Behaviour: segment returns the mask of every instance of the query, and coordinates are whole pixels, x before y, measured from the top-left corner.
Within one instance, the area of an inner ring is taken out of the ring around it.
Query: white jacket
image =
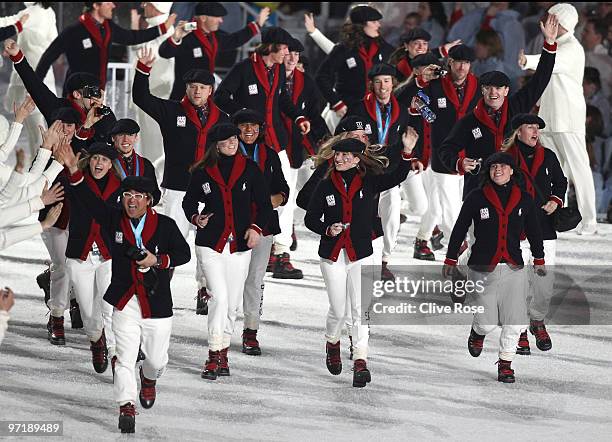
[[[583,48],[573,34],[569,32],[557,39],[557,49],[555,63],[551,79],[540,100],[539,116],[546,122],[545,132],[565,132],[585,134],[586,116],[586,103],[584,98],[582,85],[585,63],[585,54]],[[536,69],[540,55],[526,55],[527,63],[523,69]]]
[[[43,232],[42,226],[40,222],[36,222],[36,223],[29,225],[6,228],[0,228],[0,250],[3,250],[8,247],[15,244],[33,237]]]
[[[23,14],[29,14],[29,18],[26,22],[22,31],[17,38],[17,42],[32,68],[35,69],[42,55],[52,42],[58,35],[56,23],[56,15],[52,8],[45,9],[40,5],[33,2],[23,2],[27,7],[11,17],[0,17],[0,27],[14,24]],[[51,68],[45,77],[44,82],[51,91],[55,91],[55,79]],[[18,86],[23,87],[23,82],[13,67],[9,87]],[[12,103],[7,103],[7,109],[12,112]]]

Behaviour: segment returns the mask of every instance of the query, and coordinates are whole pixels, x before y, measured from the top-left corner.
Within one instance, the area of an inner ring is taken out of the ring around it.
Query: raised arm
[[[165,34],[170,27],[173,26],[176,20],[176,14],[171,14],[165,22],[157,26],[142,30],[130,30],[120,27],[112,21],[109,21],[111,29],[112,41],[119,44],[129,46],[144,43],[153,40],[158,37]]]
[[[151,94],[149,84],[149,77],[151,68],[155,59],[152,48],[144,48],[140,51],[136,69],[132,91],[133,102],[145,112],[158,122],[164,121],[167,116],[167,111],[168,101],[155,96]]]

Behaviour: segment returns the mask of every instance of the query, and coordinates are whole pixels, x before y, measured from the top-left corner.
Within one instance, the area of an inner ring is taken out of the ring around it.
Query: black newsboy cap
[[[415,68],[423,66],[428,66],[432,64],[438,65],[440,66],[441,64],[438,58],[428,51],[427,53],[422,54],[418,55],[409,61],[412,68]]]
[[[208,134],[207,140],[207,144],[211,143],[211,144],[231,138],[232,136],[236,136],[240,135],[240,131],[234,124],[228,123],[220,123],[212,127]]]
[[[131,135],[139,133],[140,129],[139,125],[135,120],[124,118],[125,119],[120,119],[115,122],[111,129],[110,134],[111,136],[121,134],[126,134]]]
[[[224,6],[220,3],[216,2],[201,2],[196,5],[194,13],[195,16],[203,15],[207,16],[218,17],[223,17],[227,15],[227,11]]]
[[[355,115],[351,115],[342,119],[337,126],[335,130],[334,135],[338,135],[341,133],[359,130],[365,130],[366,123],[364,121],[361,117]]]
[[[98,155],[102,155],[114,161],[118,156],[118,154],[114,147],[106,143],[102,142],[94,142],[87,150],[89,156]]]
[[[421,39],[427,41],[431,41],[431,35],[425,30],[421,28],[415,28],[410,30],[403,34],[400,38],[401,43],[409,43],[412,41]]]
[[[511,154],[504,152],[496,152],[487,158],[484,163],[484,169],[488,174],[488,171],[493,164],[506,164],[515,169],[516,165],[513,158]]]
[[[510,85],[510,80],[507,75],[500,71],[490,71],[482,74],[480,78],[480,82],[481,86],[491,86],[500,87],[504,86],[509,87]]]
[[[347,138],[337,142],[333,147],[333,150],[337,152],[343,152],[362,153],[366,150],[366,145],[362,142],[356,139],[352,138]]]
[[[300,53],[304,51],[304,47],[302,43],[297,39],[293,37],[288,45],[288,48],[290,52],[300,52]]]
[[[473,62],[475,59],[475,53],[473,49],[464,44],[460,44],[455,46],[450,49],[448,53],[448,57],[454,60],[466,61]]]
[[[66,88],[68,92],[72,92],[81,89],[85,86],[99,86],[99,79],[92,74],[84,72],[76,72],[71,74],[66,81]]]
[[[539,127],[539,129],[544,129],[546,125],[543,119],[538,116],[538,115],[526,113],[521,113],[514,116],[511,122],[511,126],[512,130],[518,129],[521,125],[526,124],[537,124]]]
[[[395,67],[389,64],[385,63],[375,64],[369,71],[368,74],[368,79],[372,79],[377,76],[382,75],[387,75],[397,77],[397,71]]]
[[[274,26],[270,26],[262,29],[261,32],[261,40],[263,44],[285,44],[290,45],[294,39],[287,31],[282,28]]]
[[[215,84],[215,80],[213,74],[206,70],[202,69],[189,69],[184,75],[182,80],[186,83],[201,83],[205,85],[211,85],[211,86]]]
[[[376,9],[370,6],[366,5],[357,5],[350,10],[349,17],[352,23],[364,24],[368,21],[374,21],[381,20],[383,17],[381,13]]]
[[[244,123],[255,123],[261,126],[264,124],[264,118],[262,114],[254,110],[250,109],[242,109],[233,114],[232,119],[233,124],[237,126],[238,125]]]
[[[132,190],[144,193],[153,194],[155,190],[155,185],[151,178],[142,176],[127,176],[121,183],[121,190],[124,191]]]
[[[54,121],[58,120],[69,124],[71,123],[76,125],[81,123],[80,115],[76,110],[70,107],[62,107],[53,111],[51,115],[51,120]]]

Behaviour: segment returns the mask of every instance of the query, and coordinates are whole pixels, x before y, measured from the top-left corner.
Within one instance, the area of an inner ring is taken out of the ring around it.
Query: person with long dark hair
[[[556,258],[556,241],[557,237],[552,214],[563,205],[567,186],[567,181],[557,157],[553,151],[542,146],[539,141],[539,131],[545,127],[545,121],[533,114],[519,114],[513,118],[511,125],[513,132],[501,147],[513,156],[524,177],[526,189],[535,201],[537,214],[543,237],[543,243],[547,264],[554,266]],[[538,349],[545,351],[552,349],[552,341],[546,329],[544,322],[552,295],[554,282],[554,272],[550,271],[544,278],[530,274],[530,289],[531,299],[528,310],[530,322],[529,330],[535,336]],[[517,354],[530,354],[530,348],[526,329],[522,330],[517,349]],[[530,256],[529,243],[522,243],[523,260],[528,263]]]
[[[231,124],[218,124],[211,129],[208,135],[206,152],[203,159],[192,167],[192,176],[182,204],[185,215],[197,228],[196,241],[196,255],[204,274],[210,299],[208,303],[208,358],[202,371],[202,378],[214,380],[219,376],[229,376],[228,353],[237,313],[250,265],[251,251],[259,244],[263,230],[268,224],[273,211],[269,191],[264,177],[257,164],[238,153],[240,130]],[[200,202],[204,204],[202,211],[197,210]]]
[[[331,374],[338,375],[342,369],[340,354],[340,335],[346,319],[347,302],[351,307],[354,367],[353,387],[365,387],[372,377],[367,367],[368,345],[368,328],[362,315],[361,294],[361,266],[372,254],[373,215],[377,210],[376,195],[397,185],[406,178],[410,169],[412,151],[418,137],[417,132],[409,127],[403,137],[404,147],[401,155],[403,160],[390,174],[383,174],[389,159],[368,154],[364,142],[351,138],[342,139],[330,146],[334,160],[325,177],[318,185],[310,200],[305,217],[306,227],[321,236],[319,247],[322,274],[327,288],[330,305],[326,327],[326,365]]]
[[[500,323],[502,327],[499,343],[498,382],[515,383],[514,371],[511,367],[521,329],[527,318],[526,303],[527,281],[525,272],[534,271],[541,275],[546,273],[541,230],[533,199],[524,189],[523,178],[511,155],[503,152],[497,152],[486,158],[479,176],[480,185],[466,197],[450,238],[443,270],[444,277],[451,277],[455,271],[460,247],[472,223],[475,239],[468,262],[469,271],[468,276],[480,289],[475,291],[477,305],[483,309],[474,315],[471,332],[468,339],[468,348],[471,355],[476,358],[481,354],[485,336],[497,328]],[[533,262],[533,269],[525,269],[520,244],[523,231],[529,241]]]

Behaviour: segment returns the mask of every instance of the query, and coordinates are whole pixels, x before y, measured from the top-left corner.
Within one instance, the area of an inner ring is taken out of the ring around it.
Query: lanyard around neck
[[[382,123],[382,115],[380,110],[380,106],[376,102],[377,129],[378,127],[378,139],[380,144],[385,144],[386,142],[387,135],[390,125],[391,109],[388,110],[384,127]]]
[[[258,157],[259,159],[258,153],[259,147],[257,142],[254,149],[253,156],[251,159],[257,163],[258,163]],[[239,144],[239,145],[243,154],[248,158],[250,158],[248,153],[242,141]]]
[[[126,178],[127,176],[127,172],[123,167],[122,163],[120,159],[116,159],[115,162],[118,167],[121,174],[121,178],[122,180]],[[140,167],[139,169],[140,163],[135,155],[133,160],[135,163],[135,176],[140,176]]]
[[[141,219],[136,227],[134,227],[133,222],[132,224],[131,219],[129,223],[132,230],[133,231],[137,247],[141,248],[143,247],[142,236],[142,232],[144,228],[146,217],[146,212]]]

